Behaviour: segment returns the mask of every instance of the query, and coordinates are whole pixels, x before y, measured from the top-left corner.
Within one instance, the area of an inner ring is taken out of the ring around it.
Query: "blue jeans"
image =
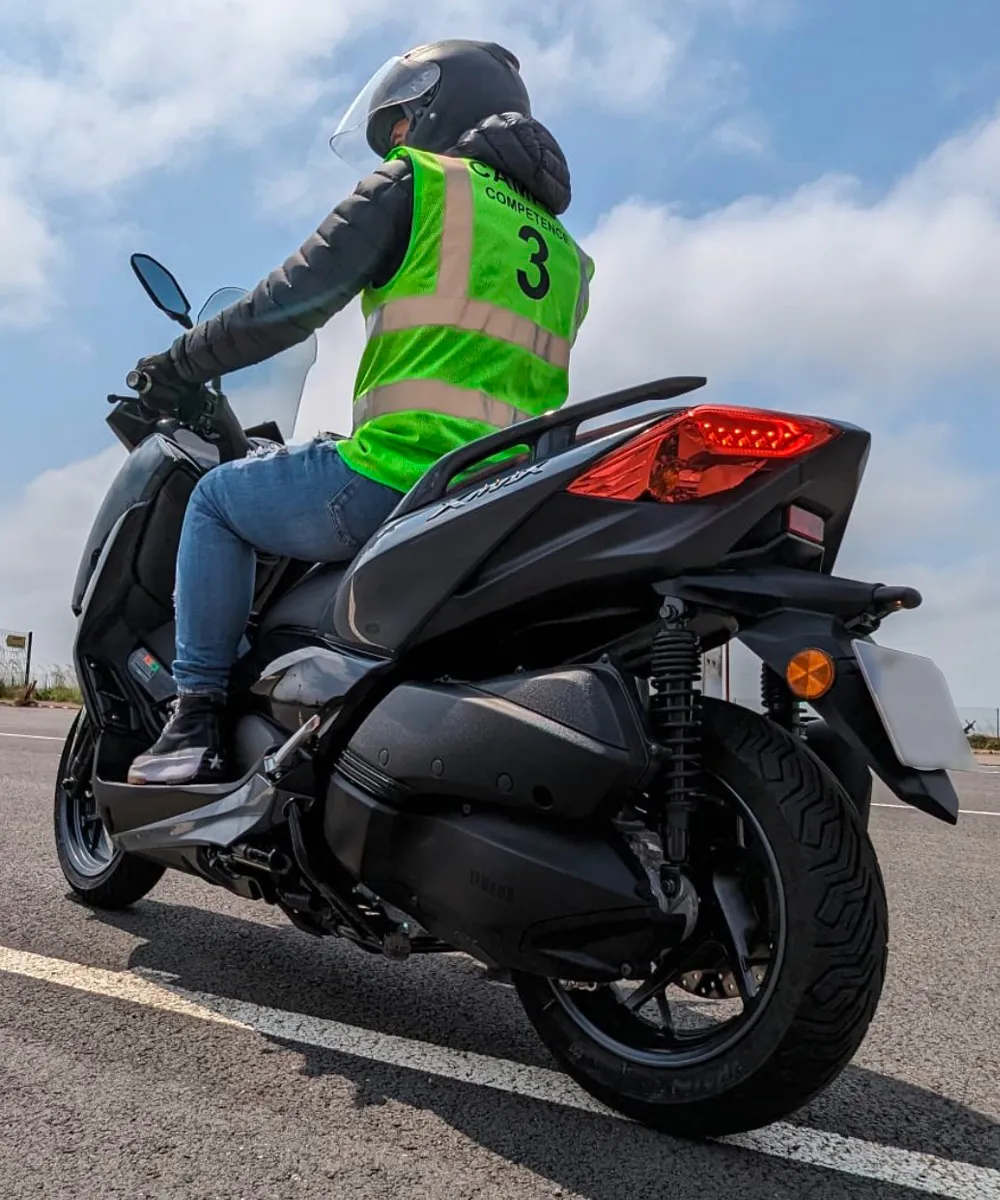
[[[193,492],[184,519],[178,553],[175,596],[176,624],[176,655],[173,671],[179,694],[224,694],[251,611],[256,573],[255,548],[273,555],[314,562],[346,562],[353,558],[402,498],[399,492],[356,473],[343,462],[333,442],[318,439],[308,444],[222,464],[201,477]]]

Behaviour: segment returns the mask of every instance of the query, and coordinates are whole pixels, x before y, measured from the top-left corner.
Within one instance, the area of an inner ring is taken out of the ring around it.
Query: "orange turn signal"
[[[793,695],[800,700],[811,701],[821,698],[829,692],[835,682],[836,674],[835,664],[830,655],[820,649],[810,648],[801,651],[794,655],[787,664],[785,675],[786,682]]]

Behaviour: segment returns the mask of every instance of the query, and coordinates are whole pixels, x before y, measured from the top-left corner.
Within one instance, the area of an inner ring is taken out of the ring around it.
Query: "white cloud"
[[[42,317],[50,300],[48,270],[55,257],[57,244],[42,215],[31,206],[11,181],[7,180],[0,169],[0,312],[0,326],[25,327],[33,325]]]
[[[819,375],[828,387],[837,381],[898,389],[936,377],[996,367],[1000,363],[996,295],[1000,265],[1000,117],[945,146],[884,196],[868,199],[857,180],[828,177],[781,198],[747,198],[693,220],[663,206],[636,199],[608,214],[587,244],[598,267],[591,320],[601,333],[583,338],[589,368],[604,360],[598,346],[614,342],[617,362],[651,362],[653,347],[658,368],[707,373],[721,381],[752,376],[777,383]]]
[[[910,563],[927,557],[928,548],[945,544],[948,557],[974,552],[997,487],[997,478],[970,467],[955,427],[942,420],[922,420],[909,425],[878,420],[870,457],[858,505],[847,542],[848,557],[863,570],[878,572],[880,563]]]
[[[36,632],[35,660],[40,666],[69,664],[75,621],[70,610],[72,588],[85,539],[98,507],[124,454],[116,445],[94,457],[41,475],[31,482],[18,499],[0,509],[0,610],[5,628],[32,630]]]
[[[174,0],[101,0],[98,11],[75,0],[7,0],[0,12],[0,185],[0,251],[10,242],[18,248],[19,278],[0,273],[0,321],[10,320],[12,304],[37,316],[46,297],[46,273],[53,255],[45,229],[47,208],[60,197],[93,198],[113,205],[116,189],[153,170],[180,167],[218,135],[254,148],[268,131],[301,114],[326,95],[344,104],[360,82],[349,56],[358,37],[375,35],[401,52],[411,44],[451,34],[501,38],[515,48],[541,105],[575,112],[601,107],[635,117],[647,112],[690,111],[701,80],[712,78],[713,94],[702,88],[701,102],[719,105],[719,73],[707,55],[690,62],[688,52],[703,12],[720,9],[738,20],[767,1],[621,0],[611,10],[604,0],[561,0],[542,9],[528,0],[510,0],[501,10],[480,0],[428,0],[413,13],[390,0],[225,0]]]

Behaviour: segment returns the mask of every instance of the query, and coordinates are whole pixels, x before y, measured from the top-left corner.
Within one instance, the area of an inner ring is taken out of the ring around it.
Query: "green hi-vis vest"
[[[567,398],[570,351],[587,311],[593,264],[556,218],[501,173],[477,161],[445,157],[401,147],[388,156],[408,155],[413,167],[414,205],[410,244],[400,269],[384,288],[366,290],[361,300],[369,337],[355,385],[352,437],[337,444],[346,463],[364,476],[405,492],[443,455],[487,434],[561,406]],[[517,448],[495,457],[508,458]]]

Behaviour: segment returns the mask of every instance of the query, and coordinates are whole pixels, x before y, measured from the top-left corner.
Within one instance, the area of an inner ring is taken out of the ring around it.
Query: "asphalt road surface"
[[[275,1200],[327,1197],[373,1200],[576,1197],[592,1200],[816,1200],[839,1197],[891,1200],[934,1194],[964,1200],[1000,1200],[1000,767],[959,779],[965,816],[954,830],[878,795],[872,830],[889,886],[892,944],[889,978],[879,1014],[856,1060],[826,1094],[788,1122],[724,1145],[677,1142],[606,1114],[561,1076],[522,1015],[513,993],[460,955],[396,965],[371,959],[345,944],[310,939],[268,909],[172,875],[128,914],[96,914],[68,899],[51,839],[51,795],[60,744],[71,713],[0,709],[0,1196],[5,1200],[107,1197]]]

